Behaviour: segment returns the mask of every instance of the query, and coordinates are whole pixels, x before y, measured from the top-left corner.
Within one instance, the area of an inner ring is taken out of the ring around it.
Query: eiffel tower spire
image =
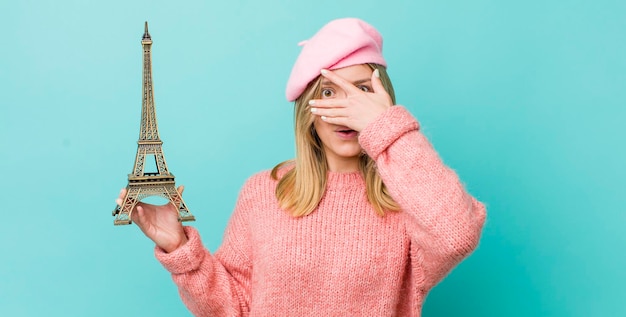
[[[145,25],[145,30],[142,40],[142,42],[148,40],[151,42],[150,33],[149,35],[148,28],[148,23],[146,20]]]
[[[162,149],[162,142],[159,136],[154,99],[152,76],[151,50],[152,40],[148,30],[148,23],[145,21],[145,31],[141,41],[143,49],[143,82],[142,111],[137,153],[132,174],[128,175],[127,191],[122,204],[117,206],[113,212],[115,225],[131,224],[131,215],[135,206],[140,200],[150,196],[159,196],[166,199],[178,209],[179,221],[191,221],[195,220],[194,216],[189,212],[181,196],[176,189],[174,175],[169,172]],[[155,161],[157,171],[146,171],[146,159]]]
[[[141,41],[143,49],[143,93],[141,130],[140,131],[139,142],[161,142],[159,137],[156,114],[154,106],[154,96],[152,74],[151,51],[152,41],[148,29],[148,23],[145,21],[145,31]]]

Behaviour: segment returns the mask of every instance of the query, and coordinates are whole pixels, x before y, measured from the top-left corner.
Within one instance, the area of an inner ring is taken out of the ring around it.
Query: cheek
[[[324,126],[325,122],[321,120],[321,118],[317,116],[314,117],[313,125],[316,130],[319,134],[322,131]]]
[[[330,124],[329,124],[322,120],[318,117],[317,116],[314,120],[314,127],[317,133],[317,134],[324,143],[327,140],[328,136],[332,131]]]

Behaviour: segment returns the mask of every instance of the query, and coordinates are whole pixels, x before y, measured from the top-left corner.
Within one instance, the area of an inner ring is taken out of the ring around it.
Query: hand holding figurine
[[[138,202],[134,210],[131,215],[132,220],[141,230],[145,235],[166,252],[171,252],[186,243],[187,238],[183,230],[183,226],[178,220],[178,209],[170,202],[160,206]],[[126,193],[125,187],[116,200],[117,205],[121,205]],[[177,189],[181,197],[185,187],[181,186]]]

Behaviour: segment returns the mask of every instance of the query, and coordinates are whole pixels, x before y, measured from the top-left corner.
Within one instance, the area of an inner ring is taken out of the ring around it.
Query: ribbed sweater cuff
[[[419,124],[413,116],[402,106],[397,105],[391,107],[378,117],[361,131],[359,135],[359,143],[369,156],[375,159],[401,136],[410,131],[419,129]]]
[[[196,270],[204,259],[206,253],[199,234],[195,228],[188,226],[184,226],[184,231],[188,239],[188,241],[182,246],[170,253],[166,253],[164,250],[157,246],[155,248],[155,256],[160,263],[164,266],[166,270],[173,274],[181,274]]]

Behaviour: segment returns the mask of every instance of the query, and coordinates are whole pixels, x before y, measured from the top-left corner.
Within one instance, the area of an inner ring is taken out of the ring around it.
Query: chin
[[[358,158],[361,153],[362,153],[362,148],[361,150],[360,146],[350,149],[342,149],[341,151],[337,151],[338,156],[340,156],[346,158]]]

